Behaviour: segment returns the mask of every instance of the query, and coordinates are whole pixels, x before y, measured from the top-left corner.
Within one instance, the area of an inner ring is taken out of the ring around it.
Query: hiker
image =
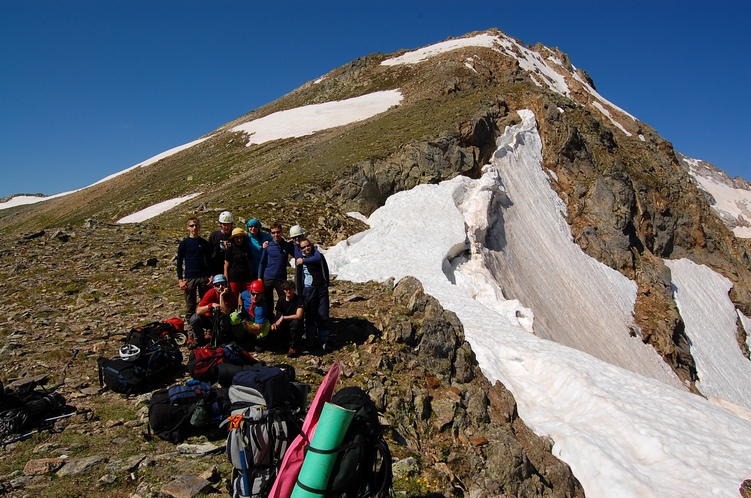
[[[289,260],[292,256],[294,252],[294,244],[284,240],[282,233],[282,225],[279,223],[274,223],[271,227],[270,233],[273,240],[268,245],[263,251],[259,265],[258,274],[259,279],[262,279],[265,289],[265,299],[269,309],[273,309],[274,303],[274,293],[275,289],[279,300],[284,296],[283,292],[280,287],[283,282],[287,280],[287,269],[289,266]]]
[[[224,273],[225,252],[227,244],[234,226],[234,216],[228,211],[223,211],[219,216],[219,222],[220,228],[211,233],[208,240],[211,250],[210,274],[215,275],[220,273]]]
[[[251,343],[256,344],[258,340],[262,340],[267,337],[271,328],[268,318],[272,316],[265,300],[265,287],[262,281],[259,279],[250,283],[249,288],[241,293],[238,299],[238,304],[241,308],[242,330],[253,336],[248,340],[241,341],[242,345],[247,349],[247,345]],[[256,351],[263,349],[257,346]]]
[[[268,245],[273,239],[269,233],[262,231],[262,224],[257,218],[250,218],[246,224],[246,229],[248,236],[247,240],[251,253],[251,268],[253,275],[253,280],[260,278],[257,274],[258,268],[264,247],[264,244]]]
[[[238,295],[247,288],[250,282],[254,280],[251,268],[251,258],[250,249],[247,244],[246,233],[242,228],[235,228],[231,233],[225,253],[224,274],[234,295]]]
[[[199,346],[205,345],[207,341],[213,338],[212,333],[216,326],[220,335],[217,339],[218,343],[223,343],[225,338],[231,337],[231,326],[229,315],[236,307],[237,299],[229,287],[226,277],[221,273],[213,276],[213,286],[204,296],[197,308],[190,323],[194,334],[193,342],[189,340],[189,347],[193,348]],[[205,334],[207,329],[209,333]]]
[[[294,282],[287,280],[281,286],[284,293],[284,298],[281,298],[277,301],[275,311],[276,311],[275,320],[271,327],[280,341],[289,338],[289,343],[288,356],[295,357],[299,354],[302,337],[304,333],[303,321],[304,315],[304,302],[302,296],[296,294]]]
[[[294,243],[293,250],[293,254],[294,260],[303,256],[299,248],[299,244],[301,239],[306,235],[303,229],[300,225],[295,225],[290,228],[290,240]]]
[[[319,250],[315,248],[309,239],[303,236],[298,244],[303,256],[295,260],[295,281],[297,292],[303,296],[305,312],[306,336],[309,347],[320,345],[325,352],[329,347],[329,332],[328,328],[329,310],[329,269],[325,258]]]
[[[188,236],[179,243],[177,253],[177,272],[179,287],[184,292],[186,307],[186,323],[190,321],[196,310],[197,304],[211,287],[211,275],[209,267],[209,261],[211,256],[209,243],[199,235],[200,229],[200,222],[198,218],[192,217],[187,220]]]

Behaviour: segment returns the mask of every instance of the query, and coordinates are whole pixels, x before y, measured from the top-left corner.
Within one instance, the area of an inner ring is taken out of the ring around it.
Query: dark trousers
[[[198,344],[204,344],[209,340],[218,344],[223,344],[233,341],[233,336],[232,327],[229,316],[217,312],[214,316],[210,316],[194,314],[190,321],[192,327],[195,339]],[[209,333],[208,338],[206,334],[207,330]]]
[[[329,320],[329,294],[327,286],[319,287],[311,287],[303,287],[303,297],[305,305],[305,320],[307,340],[311,341],[317,338],[325,344],[329,339],[328,318]]]
[[[265,289],[265,301],[267,305],[267,309],[273,312],[275,303],[274,296],[275,291],[278,299],[284,299],[284,293],[281,288],[281,284],[286,280],[273,279],[269,278],[264,278],[263,282]]]
[[[190,323],[191,319],[195,313],[198,304],[205,294],[211,287],[209,284],[209,277],[200,277],[202,278],[188,279],[186,281],[186,289],[184,289],[184,293],[186,306],[186,322]]]
[[[301,347],[302,338],[305,332],[303,319],[295,319],[290,321],[283,320],[275,332],[273,330],[271,334],[276,334],[278,338],[276,341],[281,345],[289,344],[289,348],[299,350]]]

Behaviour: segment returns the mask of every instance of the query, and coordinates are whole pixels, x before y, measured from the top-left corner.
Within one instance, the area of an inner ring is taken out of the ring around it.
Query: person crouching
[[[261,345],[267,337],[271,329],[271,325],[268,318],[271,316],[266,304],[264,294],[266,289],[261,279],[250,282],[249,289],[242,292],[238,299],[238,304],[241,308],[240,319],[241,317],[241,330],[246,333],[243,337],[235,337],[244,348],[248,349],[251,345],[258,351],[263,349]]]

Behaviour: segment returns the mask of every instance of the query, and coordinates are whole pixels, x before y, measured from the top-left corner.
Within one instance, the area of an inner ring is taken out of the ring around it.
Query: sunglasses
[[[217,288],[221,287],[225,287],[228,285],[225,283],[217,283],[219,284],[214,284],[214,287]]]
[[[273,235],[282,233],[279,231],[271,231],[270,233]]]
[[[201,225],[195,224],[188,224],[190,225],[186,225],[190,228],[192,228],[200,226]]]
[[[304,246],[300,245],[300,249],[302,250],[303,249],[311,248],[311,246],[310,245],[306,245]]]
[[[259,292],[251,292],[249,293],[253,296],[259,296],[264,294],[260,292]]]

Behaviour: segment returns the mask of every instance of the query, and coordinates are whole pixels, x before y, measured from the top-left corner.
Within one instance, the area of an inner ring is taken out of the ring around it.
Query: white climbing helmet
[[[232,214],[228,211],[224,211],[220,213],[219,218],[219,223],[227,224],[234,223],[234,218]]]
[[[290,228],[290,237],[293,238],[297,237],[302,236],[304,235],[304,231],[302,227],[299,225],[295,225]]]
[[[137,360],[140,356],[140,349],[138,346],[131,344],[125,344],[120,348],[119,353],[120,357],[122,360],[131,362]]]

